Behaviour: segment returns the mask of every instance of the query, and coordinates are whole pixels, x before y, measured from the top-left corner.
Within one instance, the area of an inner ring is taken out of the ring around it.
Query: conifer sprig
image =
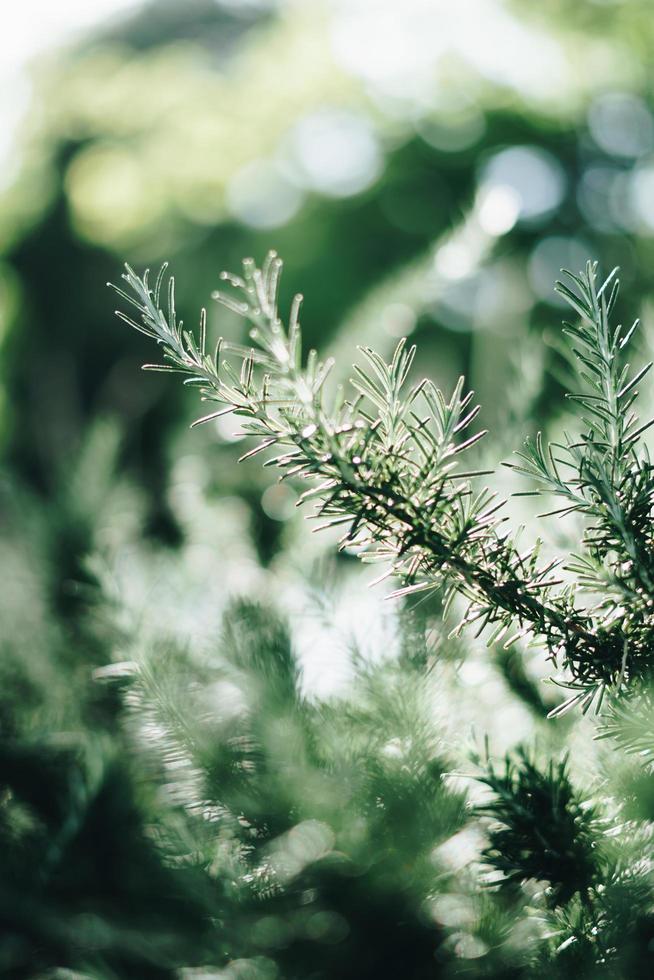
[[[630,690],[629,695],[618,700],[612,700],[602,720],[598,738],[612,738],[626,753],[638,755],[641,763],[651,774],[654,763],[654,694],[650,685],[640,684]]]
[[[621,325],[611,328],[610,318],[618,293],[617,269],[613,270],[601,286],[597,286],[597,263],[588,263],[584,277],[567,273],[577,292],[560,281],[556,289],[581,317],[578,324],[565,323],[564,332],[571,338],[580,380],[587,390],[567,395],[582,407],[586,430],[576,439],[568,438],[564,444],[552,444],[545,453],[540,436],[535,442],[528,441],[517,468],[539,481],[544,488],[562,497],[565,503],[558,513],[580,512],[591,518],[584,542],[600,578],[593,579],[590,564],[586,563],[580,572],[586,580],[604,590],[607,584],[606,564],[612,572],[612,584],[632,598],[654,589],[654,560],[650,516],[654,493],[651,463],[647,451],[639,452],[641,435],[654,423],[654,418],[641,425],[633,406],[638,394],[637,386],[651,370],[651,362],[630,376],[630,364],[621,365],[620,354],[638,327],[638,320],[625,332]]]
[[[529,881],[541,882],[547,887],[531,892],[534,911],[541,915],[545,905],[546,941],[551,942],[548,970],[557,965],[567,977],[573,963],[590,963],[590,972],[579,975],[621,977],[638,975],[622,965],[631,955],[642,963],[642,947],[651,940],[652,864],[651,856],[652,824],[628,819],[623,802],[604,794],[582,792],[571,780],[567,757],[540,766],[524,748],[517,748],[496,765],[490,758],[486,747],[486,757],[473,759],[482,768],[476,778],[490,789],[491,797],[474,807],[475,814],[487,820],[487,844],[482,853],[482,862],[490,870],[486,884],[519,900],[522,886]]]
[[[482,855],[488,865],[501,875],[500,885],[519,883],[529,878],[549,882],[549,900],[552,906],[567,902],[576,891],[585,894],[599,879],[599,865],[596,844],[602,830],[597,810],[586,803],[571,784],[566,758],[556,763],[552,761],[543,769],[539,768],[522,748],[514,755],[507,755],[500,769],[488,758],[478,780],[488,786],[493,795],[489,801],[476,807],[477,814],[493,819],[489,832],[489,842]]]
[[[394,597],[442,587],[448,607],[457,594],[468,602],[462,625],[474,623],[480,632],[490,625],[490,642],[497,642],[515,627],[508,644],[522,635],[540,636],[552,660],[570,670],[573,693],[565,705],[600,703],[605,690],[646,665],[645,647],[632,646],[635,627],[646,625],[648,563],[638,573],[622,566],[649,546],[649,538],[636,539],[649,512],[652,491],[649,463],[636,456],[635,445],[643,429],[629,413],[643,370],[630,380],[617,363],[618,349],[632,335],[610,330],[608,320],[618,287],[613,273],[599,290],[595,286],[596,267],[589,264],[585,279],[572,277],[580,295],[559,287],[583,318],[582,326],[567,328],[576,340],[584,377],[593,390],[581,402],[588,415],[588,434],[544,454],[541,439],[527,445],[518,468],[566,497],[565,510],[580,510],[596,519],[587,536],[583,584],[607,570],[635,602],[619,615],[604,603],[585,611],[574,606],[574,586],[564,586],[556,571],[559,562],[539,563],[539,542],[524,554],[503,530],[502,502],[488,488],[475,489],[475,479],[488,471],[458,469],[461,456],[485,435],[472,429],[479,410],[460,378],[449,400],[430,380],[408,382],[416,350],[400,341],[389,364],[370,348],[363,348],[363,363],[354,367],[351,398],[339,387],[331,398],[325,391],[331,363],[320,363],[314,350],[303,359],[299,316],[301,296],[292,301],[288,329],[277,311],[281,260],[271,252],[260,270],[251,259],[245,260],[242,275],[221,274],[232,291],[213,294],[220,304],[250,321],[251,348],[221,341],[208,353],[206,339],[206,312],[202,311],[198,341],[176,317],[173,277],[167,283],[167,310],[160,301],[167,267],[162,268],[153,288],[128,267],[123,277],[129,291],[117,290],[138,312],[138,320],[119,312],[123,320],[155,340],[163,349],[164,363],[144,365],[146,369],[178,372],[217,408],[198,419],[196,425],[231,412],[240,418],[243,432],[260,440],[242,459],[268,450],[272,456],[265,463],[309,485],[299,501],[314,499],[321,527],[344,526],[341,546],[354,548],[365,561],[381,561],[404,582]],[[556,452],[566,453],[573,476],[562,475]]]
[[[572,349],[582,390],[567,396],[582,408],[581,421],[586,428],[579,436],[545,447],[539,433],[535,441],[528,440],[514,468],[535,480],[542,490],[563,498],[563,507],[550,513],[560,514],[579,513],[588,519],[583,540],[584,554],[572,556],[567,568],[575,575],[579,587],[594,594],[597,600],[592,610],[596,634],[622,638],[622,666],[614,681],[619,686],[626,677],[647,675],[651,666],[652,613],[654,606],[654,541],[651,524],[651,513],[654,500],[654,480],[649,453],[640,438],[653,423],[654,419],[641,424],[634,408],[639,385],[652,368],[651,362],[632,374],[628,363],[623,365],[620,355],[639,325],[638,319],[625,331],[621,325],[612,327],[610,320],[618,294],[617,268],[598,286],[596,263],[589,262],[582,276],[566,273],[575,290],[558,281],[556,289],[580,316],[578,324],[564,323],[564,332],[572,340]]]

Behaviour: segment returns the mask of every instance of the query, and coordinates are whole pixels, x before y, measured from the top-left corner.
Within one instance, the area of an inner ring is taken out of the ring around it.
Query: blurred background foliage
[[[157,826],[153,784],[134,772],[133,743],[170,738],[170,719],[137,729],[125,719],[120,687],[135,661],[146,665],[133,699],[147,698],[153,650],[169,664],[173,692],[209,685],[214,703],[277,697],[259,741],[268,746],[273,768],[294,749],[276,742],[274,718],[292,712],[305,751],[316,743],[285,679],[277,691],[257,692],[251,661],[224,638],[235,597],[259,598],[290,618],[304,691],[325,699],[324,732],[331,751],[341,751],[331,699],[347,695],[389,710],[372,662],[441,662],[430,688],[442,752],[460,761],[473,724],[498,750],[538,734],[545,755],[567,740],[579,774],[610,750],[586,745],[587,720],[543,721],[557,694],[538,683],[545,669],[537,654],[489,652],[473,640],[446,642],[437,603],[418,605],[409,625],[347,556],[331,557],[333,539],[312,537],[295,509],[294,494],[254,461],[238,467],[233,421],[188,433],[196,405],[163,376],[137,374],[151,354],[146,341],[113,321],[106,280],[117,280],[123,260],[139,268],[169,260],[178,280],[178,305],[190,323],[217,283],[218,272],[275,247],[286,261],[285,297],[303,291],[306,342],[336,356],[343,378],[361,342],[387,353],[402,335],[419,343],[419,370],[447,388],[463,372],[482,401],[484,423],[495,433],[484,452],[493,463],[518,446],[526,432],[563,426],[563,359],[558,349],[560,310],[552,286],[561,265],[579,269],[589,255],[621,268],[630,312],[651,310],[654,239],[654,88],[650,69],[653,23],[648,2],[475,0],[463,5],[430,0],[280,0],[276,3],[154,0],[101,24],[82,39],[41,56],[31,67],[31,98],[10,148],[0,162],[0,607],[2,772],[11,801],[0,834],[15,854],[3,872],[0,914],[13,922],[0,962],[8,976],[66,964],[76,941],[99,976],[168,976],[143,934],[180,942],[192,963],[194,944],[203,944],[206,881],[192,862],[173,888],[154,852],[159,835],[187,834],[182,819]],[[316,774],[307,826],[301,822],[299,855],[331,850],[329,834],[343,834],[329,777]],[[282,911],[258,922],[261,950],[285,949],[287,975],[301,975],[305,947],[280,940]],[[330,976],[373,976],[374,962],[348,974],[335,951],[342,922],[327,911],[307,929],[334,954]],[[193,744],[175,771],[225,767],[210,745]],[[238,338],[239,325],[209,309],[210,330]],[[288,812],[268,813],[270,838],[291,832]],[[310,767],[299,760],[287,793],[299,798]],[[458,802],[441,819],[443,839],[461,824]],[[351,789],[363,813],[382,788]],[[211,893],[212,920],[229,915],[227,897]],[[128,855],[140,855],[130,875],[111,876]],[[459,917],[486,921],[459,895]],[[415,919],[406,948],[420,949],[422,926]],[[355,741],[347,772],[356,771],[356,717],[346,728]],[[212,661],[219,634],[232,652]],[[378,889],[378,895],[400,874],[394,863]],[[374,824],[373,839],[380,848],[388,828]],[[147,907],[154,889],[170,905]],[[252,976],[272,976],[262,959]],[[411,799],[396,820],[411,820]],[[453,691],[458,711],[444,710]],[[348,916],[361,912],[355,894]]]

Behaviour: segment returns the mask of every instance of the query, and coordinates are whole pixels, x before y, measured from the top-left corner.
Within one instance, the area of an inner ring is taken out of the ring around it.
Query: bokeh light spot
[[[540,241],[533,250],[528,263],[528,275],[531,286],[538,297],[551,305],[565,307],[566,303],[554,289],[553,283],[561,277],[561,269],[566,268],[575,273],[584,268],[586,263],[592,256],[592,249],[582,239],[559,236],[551,236]]]
[[[654,165],[649,164],[635,170],[629,181],[628,196],[631,214],[636,225],[640,230],[650,232],[654,231]]]
[[[330,196],[345,197],[359,193],[371,185],[380,173],[382,164],[382,154],[376,137],[368,120],[358,113],[324,109],[307,116],[298,123],[291,134],[290,147],[296,180],[308,188]]]
[[[486,127],[485,119],[483,113],[475,108],[471,108],[467,111],[450,116],[442,116],[420,120],[417,126],[420,136],[430,145],[441,152],[450,153],[462,152],[477,143],[484,134]]]
[[[263,510],[266,515],[273,520],[282,522],[288,520],[293,514],[295,510],[296,496],[287,484],[275,483],[268,487],[262,495],[261,504]]]
[[[480,226],[488,234],[494,236],[500,236],[509,232],[514,226],[520,214],[522,202],[518,192],[510,185],[494,184],[488,187],[482,188],[478,200],[478,209],[477,213]]]
[[[518,219],[527,221],[542,218],[554,211],[562,202],[566,187],[565,175],[562,167],[551,154],[537,147],[531,146],[515,146],[502,150],[494,155],[482,170],[480,186],[485,191],[498,187],[512,191],[519,203]]]
[[[635,158],[649,152],[654,146],[654,121],[651,113],[642,99],[627,93],[608,93],[602,95],[593,101],[588,112],[588,123],[591,134],[597,145],[607,153],[614,156]]]
[[[132,151],[117,145],[97,144],[79,152],[71,163],[65,178],[65,184],[73,216],[78,230],[84,235],[108,244],[143,235],[145,229],[159,218],[163,207],[162,192],[155,175],[149,174]]]
[[[227,205],[232,214],[245,224],[257,229],[268,229],[281,226],[291,219],[301,206],[303,196],[300,189],[287,181],[273,163],[265,160],[256,160],[247,164],[236,173],[227,187]]]

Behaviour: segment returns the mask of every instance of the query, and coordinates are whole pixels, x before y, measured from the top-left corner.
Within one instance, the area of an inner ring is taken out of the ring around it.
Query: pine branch
[[[596,842],[601,830],[598,813],[581,798],[570,781],[566,758],[556,764],[552,761],[541,771],[522,748],[514,756],[506,755],[502,769],[497,769],[488,757],[484,763],[484,770],[477,780],[488,786],[493,794],[492,800],[476,807],[476,813],[494,820],[488,832],[489,842],[482,855],[488,865],[501,875],[499,882],[503,887],[531,879],[549,883],[548,902],[553,906],[563,904],[579,891],[584,898],[589,889],[599,880],[600,870],[596,850]]]
[[[629,695],[618,700],[611,698],[601,724],[597,738],[612,738],[627,754],[637,754],[644,765],[651,769],[654,759],[654,696],[650,686],[639,685],[629,691]]]
[[[565,444],[552,444],[545,449],[540,434],[518,454],[522,462],[513,467],[537,481],[543,489],[561,497],[565,505],[554,513],[580,513],[589,519],[583,541],[586,553],[572,558],[566,569],[575,575],[579,586],[600,596],[593,610],[598,632],[606,630],[623,642],[623,664],[613,683],[619,688],[626,677],[647,675],[651,666],[652,610],[654,606],[654,540],[650,521],[654,496],[654,480],[648,451],[640,439],[653,421],[641,425],[633,407],[638,394],[637,387],[653,367],[651,362],[632,374],[629,364],[621,364],[621,353],[639,325],[637,319],[628,330],[611,326],[610,319],[619,290],[616,268],[601,285],[597,284],[597,263],[589,263],[581,277],[566,272],[574,289],[559,281],[556,288],[582,319],[575,325],[566,322],[564,331],[573,343],[572,349],[583,391],[568,395],[583,411],[581,418],[587,429],[576,439],[566,436]]]
[[[581,317],[580,324],[564,324],[564,332],[571,339],[579,377],[586,390],[567,396],[582,408],[586,430],[575,441],[568,436],[565,444],[554,444],[544,449],[540,434],[534,442],[528,441],[516,468],[537,480],[545,489],[562,497],[566,505],[561,511],[585,514],[592,520],[584,542],[593,561],[585,567],[586,584],[604,590],[609,582],[632,601],[638,602],[644,591],[650,596],[654,589],[654,548],[650,525],[650,516],[654,495],[652,468],[646,448],[641,447],[640,438],[654,420],[641,425],[633,407],[638,394],[637,386],[651,370],[650,362],[632,375],[629,364],[621,364],[620,354],[638,326],[638,319],[626,333],[621,326],[611,327],[610,318],[618,293],[617,268],[597,287],[597,263],[588,263],[583,277],[567,273],[576,291],[559,281],[556,289]],[[607,564],[611,572],[610,580],[604,574]]]
[[[430,380],[408,383],[416,350],[400,342],[389,364],[368,347],[363,349],[363,363],[355,366],[349,399],[340,386],[332,398],[325,393],[331,362],[320,363],[314,350],[303,360],[299,316],[301,297],[293,299],[288,328],[283,325],[277,308],[281,260],[271,252],[260,270],[246,259],[242,276],[222,275],[233,291],[213,294],[219,303],[249,320],[252,348],[219,342],[211,354],[206,349],[206,313],[202,312],[198,341],[176,318],[173,278],[168,280],[166,312],[160,302],[166,267],[161,269],[153,289],[129,267],[123,277],[129,291],[117,290],[137,310],[138,318],[118,315],[162,346],[164,362],[145,369],[180,372],[215,409],[197,420],[196,425],[230,412],[241,418],[243,432],[259,441],[242,459],[267,451],[266,463],[282,470],[281,479],[293,478],[309,484],[299,501],[314,500],[321,527],[344,526],[341,546],[355,549],[364,560],[381,562],[404,583],[394,596],[441,588],[447,609],[457,594],[468,603],[462,626],[493,627],[489,642],[497,642],[516,628],[507,645],[522,635],[539,635],[551,659],[571,671],[573,694],[562,707],[600,705],[605,690],[647,666],[646,634],[635,634],[635,626],[649,629],[639,584],[628,591],[633,601],[617,619],[614,607],[576,608],[573,587],[563,587],[556,573],[557,563],[539,564],[539,542],[524,554],[503,530],[502,502],[489,489],[475,489],[475,479],[488,471],[459,470],[460,457],[485,435],[472,427],[479,412],[461,378],[448,400]],[[605,294],[612,277],[598,290],[595,285],[595,266],[588,267],[586,280],[574,278],[580,296],[559,287],[588,322],[570,329],[578,341],[584,372],[594,392],[583,401],[590,417],[589,432],[581,441],[559,448],[578,469],[569,479],[563,478],[553,449],[546,458],[541,441],[527,447],[518,468],[565,496],[567,510],[580,510],[597,518],[585,541],[589,552],[586,579],[598,565],[624,580],[649,582],[649,566],[626,573],[620,564],[650,546],[638,540],[652,495],[649,464],[642,464],[634,481],[635,444],[642,429],[628,413],[641,372],[630,381],[615,363],[622,333],[609,330],[608,316],[615,299],[615,283],[608,301]]]
[[[651,912],[653,894],[651,872],[652,824],[648,821],[626,819],[624,802],[594,794],[591,801],[572,784],[566,760],[539,768],[523,749],[505,757],[503,766],[495,767],[486,754],[479,779],[491,789],[492,797],[474,810],[480,817],[491,818],[483,858],[495,875],[487,883],[517,899],[531,892],[531,902],[542,917],[544,903],[550,952],[542,961],[544,974],[587,976],[638,976],[643,964],[649,960],[654,922]],[[532,879],[548,886],[540,892],[520,887]]]

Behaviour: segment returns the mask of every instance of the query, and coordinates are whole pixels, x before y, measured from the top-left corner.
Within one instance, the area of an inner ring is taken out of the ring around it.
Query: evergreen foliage
[[[334,4],[316,18],[305,4],[227,4],[148,4],[36,64],[29,111],[0,190],[0,977],[35,980],[271,980],[344,977],[642,978],[653,974],[654,706],[649,665],[651,582],[649,428],[654,400],[640,348],[651,350],[651,185],[654,103],[649,76],[653,21],[648,3],[567,4],[481,4],[474,26],[429,4]],[[276,319],[279,260],[226,281],[218,331],[227,334],[216,364],[203,327],[193,346],[167,308],[165,272],[156,302],[136,275],[132,319],[182,359],[162,362],[202,381],[207,413],[233,407],[251,430],[249,450],[275,440],[237,467],[229,417],[187,433],[192,400],[163,373],[138,384],[133,365],[152,338],[99,326],[98,289],[122,255],[141,266],[172,257],[181,306],[210,291],[216,262],[262,252],[271,229],[311,300],[290,364],[291,332]],[[607,269],[623,259],[630,308],[644,311],[644,330],[616,332],[615,273],[604,287],[593,267],[566,281],[560,300],[573,306],[566,341],[550,343],[555,269],[579,266],[590,253]],[[304,489],[334,529],[312,537],[292,504]],[[371,573],[353,554],[376,561],[394,585],[366,590]],[[304,355],[313,346],[336,362],[327,377]],[[523,443],[512,469],[483,472]],[[477,391],[483,416],[464,387],[454,390],[460,372]],[[440,399],[431,381],[419,389],[418,367],[449,393]],[[357,179],[343,183],[351,148]],[[360,344],[359,365],[349,372],[349,353]],[[525,492],[484,516],[513,489]],[[505,57],[517,40],[524,57]]]
[[[332,704],[304,696],[288,630],[273,612],[244,601],[227,612],[218,652],[200,659],[179,648],[155,649],[107,672],[120,680],[130,738],[171,801],[157,826],[157,842],[165,864],[190,866],[207,884],[197,889],[211,922],[210,936],[186,966],[227,965],[227,976],[331,977],[335,976],[630,977],[646,975],[652,965],[654,890],[648,767],[625,795],[607,762],[609,780],[576,786],[567,759],[541,761],[523,749],[499,762],[484,758],[467,796],[450,779],[452,766],[429,704],[439,664],[407,654],[373,666],[361,660],[347,696]],[[476,484],[488,471],[459,468],[459,458],[484,435],[474,427],[478,412],[461,379],[448,399],[429,381],[412,382],[414,351],[400,342],[389,364],[368,348],[354,371],[351,396],[328,387],[329,364],[302,355],[298,297],[293,301],[288,329],[280,322],[277,300],[281,262],[272,252],[261,270],[246,260],[242,276],[223,276],[238,294],[217,293],[218,302],[250,321],[252,349],[221,341],[209,353],[204,311],[197,340],[176,317],[173,279],[168,280],[166,309],[161,303],[165,266],[152,286],[128,267],[121,296],[136,308],[138,316],[119,315],[162,346],[164,361],[146,369],[179,372],[214,408],[199,423],[233,412],[258,443],[243,458],[265,452],[284,478],[309,485],[300,500],[316,500],[320,527],[343,526],[341,546],[402,580],[395,599],[441,590],[445,610],[464,609],[457,635],[468,624],[511,651],[523,636],[543,646],[548,658],[567,672],[562,681],[573,693],[551,713],[557,717],[575,705],[601,713],[598,733],[651,762],[649,653],[652,468],[632,405],[648,367],[632,374],[619,355],[632,333],[609,324],[618,291],[615,272],[599,287],[595,264],[559,290],[582,319],[567,328],[584,391],[571,397],[581,408],[584,431],[546,449],[541,438],[528,442],[513,467],[564,499],[563,512],[584,515],[583,553],[566,562],[541,559],[538,540],[523,553],[501,514],[502,501]],[[498,659],[514,688],[536,712],[543,705],[504,654]]]
[[[550,891],[549,900],[553,906],[568,902],[575,893],[586,894],[597,879],[597,854],[593,851],[602,830],[594,806],[584,803],[571,783],[565,758],[555,765],[552,760],[542,772],[522,749],[515,757],[507,756],[502,770],[498,771],[491,759],[487,760],[485,770],[479,778],[492,790],[493,798],[477,810],[481,814],[492,818],[500,824],[489,831],[489,844],[483,853],[490,866],[500,872],[500,884],[505,885],[523,881],[525,877],[549,883]],[[533,841],[539,840],[539,846],[534,850]]]
[[[152,289],[128,267],[124,278],[131,292],[118,291],[140,314],[138,322],[121,312],[119,316],[163,346],[164,364],[146,364],[145,369],[183,373],[187,384],[199,387],[202,399],[223,406],[197,419],[197,425],[231,412],[241,419],[244,432],[261,440],[242,460],[267,450],[277,452],[265,464],[281,467],[283,478],[305,479],[310,485],[300,500],[319,498],[316,513],[323,527],[346,526],[341,546],[356,549],[365,561],[380,561],[406,584],[392,595],[397,597],[443,587],[446,611],[457,594],[468,602],[462,625],[494,626],[489,642],[497,642],[517,626],[508,644],[527,633],[542,638],[550,659],[568,669],[573,694],[562,707],[600,705],[606,689],[648,674],[652,599],[649,566],[652,554],[650,515],[654,487],[649,456],[639,440],[652,421],[640,425],[632,407],[649,365],[632,375],[618,356],[636,329],[611,328],[609,318],[619,290],[615,270],[598,289],[596,265],[589,264],[583,277],[571,276],[576,292],[561,283],[557,289],[581,316],[581,326],[566,325],[587,391],[572,396],[586,412],[587,432],[545,450],[540,436],[526,444],[515,467],[566,500],[559,513],[580,512],[593,520],[584,534],[584,553],[568,563],[578,582],[568,583],[556,574],[560,561],[539,562],[540,541],[521,553],[515,536],[503,532],[502,500],[486,488],[476,489],[473,481],[484,472],[459,470],[459,455],[471,449],[485,433],[471,430],[479,411],[461,377],[449,399],[428,379],[406,384],[416,351],[400,341],[389,364],[369,348],[364,349],[365,365],[355,365],[350,399],[339,389],[330,402],[324,392],[331,363],[321,363],[313,350],[303,365],[299,316],[301,295],[294,298],[287,331],[279,318],[277,298],[282,261],[271,252],[261,270],[246,259],[242,276],[222,275],[239,294],[214,293],[214,299],[251,322],[252,349],[219,341],[213,354],[206,349],[206,312],[202,311],[199,341],[176,318],[173,278],[169,278],[167,313],[160,304],[165,265]],[[574,600],[579,590],[601,593],[600,601],[582,607]],[[231,353],[241,360],[237,370],[227,358]]]

